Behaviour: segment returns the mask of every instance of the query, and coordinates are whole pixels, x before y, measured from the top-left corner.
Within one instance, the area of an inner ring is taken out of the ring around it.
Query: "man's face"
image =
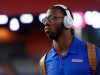
[[[63,20],[64,16],[61,10],[59,9],[50,9],[47,11],[47,15],[45,19],[43,19],[44,27],[45,32],[50,39],[55,39],[55,40],[60,36],[64,29],[63,24]]]

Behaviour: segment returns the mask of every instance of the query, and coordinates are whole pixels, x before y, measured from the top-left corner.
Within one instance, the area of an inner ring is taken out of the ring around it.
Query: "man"
[[[65,7],[64,5],[60,5],[58,4],[53,6],[47,10],[47,14],[45,18],[43,19],[44,29],[45,32],[48,37],[53,40],[52,48],[47,54],[45,58],[45,63],[46,75],[92,75],[91,72],[88,60],[87,45],[88,44],[79,40],[74,36],[73,36],[71,32],[71,28],[73,24],[73,16],[69,8]],[[97,75],[100,75],[100,49],[96,48],[97,65]]]

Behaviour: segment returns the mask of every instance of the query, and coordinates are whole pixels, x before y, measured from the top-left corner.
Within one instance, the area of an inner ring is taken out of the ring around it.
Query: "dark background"
[[[72,11],[80,11],[84,13],[89,10],[90,11],[96,10],[96,11],[100,12],[100,0],[41,0],[43,1],[39,0],[0,0],[0,14],[5,14],[8,16],[9,20],[10,21],[12,18],[16,18],[19,19],[20,15],[24,13],[31,13],[34,17],[34,21],[30,24],[22,24],[19,20],[21,27],[18,31],[11,31],[9,28],[9,22],[6,25],[0,25],[0,75],[38,75],[39,71],[38,62],[39,64],[39,59],[44,55],[47,50],[48,52],[52,45],[52,41],[48,39],[43,30],[43,24],[39,22],[38,17],[40,13],[46,12],[47,9],[51,6],[55,4],[63,4],[70,7]],[[100,29],[95,29],[88,25],[86,25],[86,27],[82,29],[82,38],[79,40],[87,41],[92,43],[99,47],[100,47]],[[7,34],[4,36],[2,36],[2,34]],[[77,35],[76,37],[78,37]]]

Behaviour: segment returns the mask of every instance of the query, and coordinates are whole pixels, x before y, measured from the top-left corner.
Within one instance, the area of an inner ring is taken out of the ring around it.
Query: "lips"
[[[46,28],[44,29],[46,33],[49,33],[50,32],[50,28]]]
[[[45,31],[47,34],[50,30],[49,29],[45,29]]]

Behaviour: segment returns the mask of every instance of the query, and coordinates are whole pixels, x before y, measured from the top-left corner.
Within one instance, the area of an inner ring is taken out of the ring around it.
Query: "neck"
[[[54,40],[53,41],[53,45],[57,53],[60,53],[58,54],[63,55],[67,50],[72,41],[72,36],[70,30],[66,30],[68,31],[64,31],[58,39]]]

